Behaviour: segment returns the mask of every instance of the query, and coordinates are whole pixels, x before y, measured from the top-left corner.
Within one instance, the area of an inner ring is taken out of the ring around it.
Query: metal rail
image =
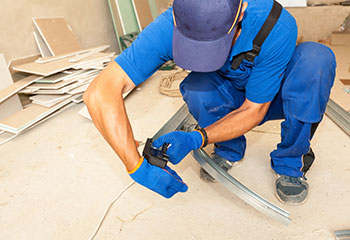
[[[342,108],[336,103],[332,100],[330,99],[327,106],[326,111],[327,116],[331,118],[340,128],[344,130],[344,132],[348,134],[350,137],[350,113],[346,111]]]
[[[350,230],[338,230],[340,231],[335,231],[335,235],[337,240],[350,240]]]
[[[246,187],[226,172],[215,163],[211,159],[208,155],[204,150],[197,150],[192,153],[197,162],[211,175],[227,188],[242,200],[254,208],[272,218],[283,224],[288,225],[291,221],[289,213],[281,208],[271,203]],[[186,130],[191,124],[196,123],[195,121],[189,112],[187,106],[183,105],[173,117],[157,132],[153,138],[156,139],[161,136],[171,131],[182,130]]]

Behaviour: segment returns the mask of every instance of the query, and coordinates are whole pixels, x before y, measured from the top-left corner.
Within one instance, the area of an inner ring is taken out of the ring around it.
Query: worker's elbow
[[[93,95],[94,93],[94,89],[91,88],[93,87],[89,87],[85,92],[83,95],[83,99],[84,103],[88,106],[90,105],[90,102],[92,102]]]

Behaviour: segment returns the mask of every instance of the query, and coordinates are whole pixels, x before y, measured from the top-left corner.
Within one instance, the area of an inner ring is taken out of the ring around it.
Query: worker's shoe
[[[292,205],[299,205],[305,202],[307,198],[309,185],[307,183],[305,178],[299,177],[294,177],[283,175],[278,175],[276,182],[275,196],[283,203],[289,204]]]
[[[230,162],[230,161],[214,153],[212,155],[212,160],[223,169],[227,172],[228,171],[233,167],[234,162]],[[205,181],[208,182],[216,182],[216,179],[212,177],[209,173],[202,168],[200,170],[200,178]]]

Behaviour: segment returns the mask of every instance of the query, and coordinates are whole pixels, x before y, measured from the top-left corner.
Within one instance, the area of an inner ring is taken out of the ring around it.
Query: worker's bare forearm
[[[138,153],[131,126],[127,116],[123,99],[122,94],[133,87],[127,79],[125,72],[113,61],[91,84],[84,95],[84,101],[88,108],[89,112],[96,127],[123,162],[128,170],[132,170],[137,164],[140,157],[139,153]]]
[[[256,104],[246,100],[242,106],[238,109],[228,114],[220,120],[209,126],[205,129],[207,133],[208,137],[208,143],[216,143],[230,140],[241,136],[259,124],[263,119],[271,103],[260,104]]]

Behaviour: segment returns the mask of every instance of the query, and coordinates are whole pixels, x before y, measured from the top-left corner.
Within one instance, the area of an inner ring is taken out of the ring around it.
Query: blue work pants
[[[270,120],[285,119],[281,124],[281,142],[271,154],[271,166],[276,173],[296,177],[303,177],[303,156],[309,152],[311,139],[315,128],[322,119],[329,97],[331,88],[334,83],[336,63],[334,55],[329,48],[319,43],[307,42],[298,45],[284,75],[280,90],[274,99],[261,125]],[[235,88],[231,81],[215,72],[207,73],[191,72],[180,85],[181,92],[190,112],[198,122],[200,126],[204,128],[214,123],[229,113],[239,108],[245,100],[245,91]],[[243,135],[231,140],[215,144],[215,153],[231,161],[238,161],[243,158],[246,147],[246,139]]]

